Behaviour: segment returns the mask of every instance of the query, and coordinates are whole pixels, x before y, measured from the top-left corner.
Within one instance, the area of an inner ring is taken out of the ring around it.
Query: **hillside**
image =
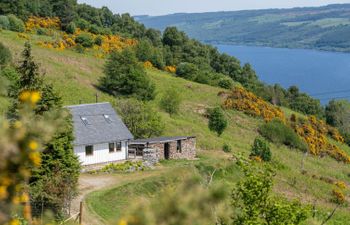
[[[163,30],[168,26],[175,26],[184,31],[190,36],[199,40],[209,43],[219,44],[252,45],[291,48],[303,48],[318,49],[330,51],[350,52],[350,44],[349,40],[350,22],[349,16],[350,12],[350,4],[342,4],[338,5],[331,5],[322,7],[308,8],[278,9],[256,10],[225,12],[221,12],[176,14],[161,16],[150,17],[144,16],[136,18],[147,26]]]
[[[151,196],[144,195],[145,190],[151,192],[155,185],[162,184],[165,173],[168,180],[171,173],[176,177],[176,172],[190,173],[193,167],[201,165],[206,168],[211,166],[228,167],[230,172],[215,179],[231,187],[238,179],[240,174],[237,168],[232,166],[231,155],[222,152],[222,147],[224,143],[231,145],[235,154],[242,153],[247,156],[250,151],[250,147],[254,139],[258,134],[257,130],[259,125],[263,123],[262,119],[254,118],[237,111],[231,110],[225,112],[229,120],[229,126],[220,138],[208,130],[207,123],[207,118],[202,115],[206,108],[210,108],[221,104],[223,99],[217,95],[223,89],[189,81],[155,69],[148,69],[147,74],[156,83],[157,98],[150,103],[160,113],[165,124],[165,130],[164,135],[197,135],[199,160],[194,162],[179,161],[164,163],[153,172],[158,176],[147,179],[142,173],[138,178],[145,178],[135,183],[126,182],[117,184],[105,190],[94,192],[88,198],[88,208],[93,215],[97,214],[101,220],[106,221],[115,219],[120,207],[124,207],[120,201],[129,202],[141,196],[151,199]],[[286,197],[290,199],[299,199],[306,204],[313,204],[316,200],[316,206],[319,211],[315,219],[311,219],[307,224],[317,224],[335,207],[329,200],[333,185],[323,180],[327,179],[349,181],[350,169],[348,165],[338,162],[328,157],[321,158],[309,156],[305,162],[305,169],[309,173],[305,174],[300,174],[300,166],[304,156],[301,152],[284,146],[271,145],[274,163],[278,167],[274,190],[276,195]],[[68,50],[59,50],[44,48],[33,44],[33,53],[36,61],[40,63],[40,67],[46,74],[47,80],[53,84],[63,98],[64,105],[95,102],[95,93],[99,95],[99,101],[110,101],[117,109],[119,100],[98,90],[96,86],[99,78],[103,75],[104,60],[89,54],[81,54]],[[158,103],[161,95],[171,87],[177,88],[183,99],[179,114],[171,116],[161,110]],[[15,61],[18,60],[25,40],[17,37],[17,33],[3,30],[0,34],[0,41],[10,48],[14,55]],[[349,208],[340,208],[333,219],[327,224],[346,224],[349,219]],[[131,195],[123,195],[134,189],[135,186],[139,188]],[[43,36],[34,36],[32,43],[40,40]],[[350,153],[350,149],[344,145],[343,149]],[[284,109],[287,115],[292,114],[290,110]],[[124,174],[125,179],[130,175]]]

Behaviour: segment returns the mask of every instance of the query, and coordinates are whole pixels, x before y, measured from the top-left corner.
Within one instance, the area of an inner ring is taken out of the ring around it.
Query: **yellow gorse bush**
[[[266,121],[270,121],[275,118],[278,118],[285,122],[285,117],[283,111],[278,107],[276,107],[260,98],[243,88],[239,87],[235,87],[229,94],[223,105],[225,109],[235,109],[243,112],[249,115],[253,116],[262,117]]]
[[[51,17],[40,17],[30,16],[25,25],[27,32],[30,32],[34,30],[35,29],[41,28],[52,29],[60,29],[61,27],[61,23],[59,18],[58,17],[54,17],[50,18]]]
[[[163,69],[167,72],[174,73],[176,73],[176,67],[174,66],[167,66]]]
[[[350,163],[350,156],[344,151],[337,146],[329,142],[327,137],[328,135],[338,142],[343,144],[344,139],[336,128],[329,126],[323,121],[318,119],[314,116],[310,116],[306,119],[297,119],[295,115],[292,116],[289,124],[302,139],[307,143],[309,151],[312,155],[319,156],[329,155],[331,157],[341,162]],[[227,96],[222,106],[226,109],[234,109],[240,111],[252,116],[261,117],[267,122],[275,118],[278,118],[286,123],[285,115],[279,107],[274,106],[241,87],[235,87]]]

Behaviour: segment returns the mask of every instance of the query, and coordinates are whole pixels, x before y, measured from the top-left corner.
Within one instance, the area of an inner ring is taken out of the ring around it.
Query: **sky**
[[[106,6],[115,13],[123,13],[127,12],[133,15],[162,15],[183,12],[203,12],[226,11],[230,11],[250,9],[279,8],[286,8],[310,6],[320,6],[329,4],[344,3],[350,3],[350,0],[78,0],[79,3],[86,3],[98,7]]]

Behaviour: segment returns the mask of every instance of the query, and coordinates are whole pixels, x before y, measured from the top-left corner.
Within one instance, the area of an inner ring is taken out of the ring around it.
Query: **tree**
[[[198,67],[195,64],[191,63],[180,63],[177,68],[176,73],[178,76],[189,80],[192,80],[198,75],[199,71]]]
[[[162,97],[160,101],[160,105],[162,109],[171,115],[178,113],[181,102],[181,98],[178,92],[174,89],[169,89],[171,90],[167,90]]]
[[[0,70],[5,66],[11,62],[12,58],[12,56],[10,50],[4,45],[0,42]]]
[[[8,16],[9,24],[9,29],[12,31],[19,32],[23,32],[25,31],[25,27],[24,22],[20,19],[16,17],[17,16],[11,14],[11,15]]]
[[[226,128],[228,123],[223,111],[220,107],[216,107],[216,108],[209,110],[209,121],[208,126],[210,130],[215,132],[220,136]]]
[[[61,109],[62,105],[61,97],[57,94],[52,85],[44,82],[42,74],[40,74],[39,70],[39,66],[35,62],[32,55],[31,50],[31,46],[28,42],[25,44],[25,48],[22,53],[22,59],[17,69],[19,76],[18,80],[16,84],[11,86],[10,93],[13,100],[12,108],[11,106],[9,112],[10,117],[15,117],[18,110],[18,97],[22,92],[35,90],[40,92],[40,101],[36,104],[35,111],[36,113],[41,115],[45,112],[50,111],[54,109]]]
[[[123,121],[134,136],[136,138],[148,138],[161,135],[164,129],[164,125],[162,121],[161,116],[154,110],[153,110],[151,106],[143,102],[139,101],[135,99],[126,99],[128,100],[121,101],[118,105],[118,111],[122,117]]]
[[[296,225],[301,223],[307,219],[309,212],[308,208],[304,207],[298,201],[291,202],[284,200],[280,200],[272,197],[271,193],[273,185],[273,177],[275,176],[275,172],[269,166],[265,165],[262,168],[255,165],[251,162],[245,161],[242,159],[238,159],[237,163],[243,172],[245,177],[236,185],[232,195],[232,208],[233,206],[232,224],[268,225],[292,224]]]
[[[68,116],[64,123],[60,125],[59,129],[56,133],[51,141],[46,145],[45,149],[41,155],[42,161],[41,166],[33,170],[33,174],[30,180],[31,202],[34,214],[37,213],[40,217],[41,208],[43,207],[47,210],[51,210],[57,216],[55,217],[67,216],[69,212],[70,203],[77,194],[77,187],[80,170],[80,164],[78,159],[73,150],[73,140],[74,142],[72,122]]]
[[[125,49],[120,52],[113,51],[105,64],[104,71],[105,75],[100,81],[100,85],[103,90],[115,96],[121,95],[130,96],[134,96],[141,100],[150,100],[154,98],[155,94],[155,86],[148,77],[143,67],[137,60],[134,52],[129,49]]]

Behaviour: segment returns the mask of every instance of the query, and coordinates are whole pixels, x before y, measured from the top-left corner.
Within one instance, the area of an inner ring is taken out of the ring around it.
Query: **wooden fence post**
[[[79,225],[82,225],[82,220],[83,214],[82,216],[83,212],[83,203],[81,200],[80,204],[79,219]]]

